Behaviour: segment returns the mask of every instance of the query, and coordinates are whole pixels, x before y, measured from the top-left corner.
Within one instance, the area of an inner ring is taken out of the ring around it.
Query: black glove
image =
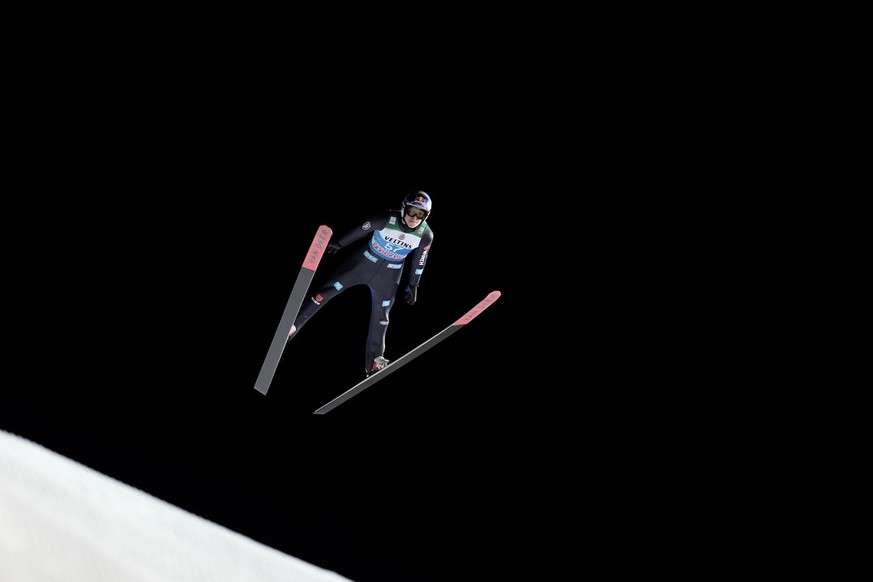
[[[406,301],[410,306],[414,306],[417,300],[417,286],[407,285],[405,290],[404,297]]]
[[[328,255],[329,254],[333,254],[340,250],[342,246],[335,242],[330,242],[326,251]]]

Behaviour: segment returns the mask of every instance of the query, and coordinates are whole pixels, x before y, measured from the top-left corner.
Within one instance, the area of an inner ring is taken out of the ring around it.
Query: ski
[[[500,291],[492,291],[479,303],[451,325],[402,356],[392,362],[386,367],[378,371],[321,407],[314,411],[312,414],[323,415],[384,378],[424,352],[458,331],[465,325],[471,321],[500,297]]]
[[[266,396],[288,339],[293,324],[296,319],[318,266],[328,245],[332,232],[329,227],[322,225],[316,232],[296,280],[273,339],[254,386],[257,390]]]

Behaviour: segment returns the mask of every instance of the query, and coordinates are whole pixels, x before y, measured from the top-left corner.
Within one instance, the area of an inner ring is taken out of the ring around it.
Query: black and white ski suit
[[[321,307],[348,288],[358,285],[366,285],[371,291],[371,309],[365,354],[365,373],[370,373],[373,360],[378,356],[384,356],[386,334],[389,323],[389,314],[395,300],[405,264],[408,260],[408,285],[414,292],[420,281],[434,236],[425,220],[417,228],[411,229],[402,222],[401,212],[392,210],[377,213],[361,224],[333,241],[348,255],[326,279],[324,285],[315,291],[303,305],[294,324],[297,333]],[[366,243],[361,240],[368,236]]]

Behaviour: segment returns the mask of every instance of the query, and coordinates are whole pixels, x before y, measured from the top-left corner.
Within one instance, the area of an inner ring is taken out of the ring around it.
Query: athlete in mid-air
[[[404,298],[409,305],[415,305],[420,280],[425,267],[434,235],[426,221],[432,209],[431,197],[421,190],[405,195],[400,210],[378,212],[360,225],[329,243],[327,250],[329,254],[348,248],[348,255],[326,279],[322,287],[318,288],[302,306],[289,335],[289,340],[296,335],[316,312],[333,298],[347,289],[357,285],[366,285],[371,291],[371,311],[365,353],[365,372],[367,376],[386,367],[390,361],[384,357],[386,335],[389,322],[389,314],[400,286],[404,265],[408,264]]]

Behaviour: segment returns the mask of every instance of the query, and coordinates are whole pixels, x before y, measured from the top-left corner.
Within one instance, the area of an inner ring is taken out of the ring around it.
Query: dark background
[[[0,428],[23,436],[132,486],[293,556],[360,582],[541,579],[548,573],[603,579],[746,580],[815,575],[827,567],[822,538],[829,511],[815,485],[830,465],[811,391],[787,381],[781,371],[815,372],[780,339],[799,328],[780,294],[785,265],[761,233],[766,211],[745,216],[726,176],[695,148],[695,131],[681,145],[665,145],[649,115],[603,94],[580,125],[577,107],[555,108],[564,88],[552,86],[535,101],[509,96],[512,82],[441,94],[432,86],[426,104],[407,86],[375,107],[350,104],[338,87],[315,96],[256,75],[230,92],[222,77],[179,75],[152,86],[133,76],[112,84],[113,93],[65,90],[63,101],[46,89],[24,95],[2,218],[4,302],[0,382]],[[377,209],[396,208],[405,193],[418,188],[432,194],[435,239],[416,307],[394,307],[386,355],[392,360],[448,326],[495,289],[503,295],[466,328],[325,417],[311,412],[359,381],[369,302],[365,290],[350,290],[326,307],[288,347],[266,398],[252,388],[310,241],[322,223],[341,233]],[[72,86],[87,87],[78,68]],[[663,150],[681,149],[681,163]]]

